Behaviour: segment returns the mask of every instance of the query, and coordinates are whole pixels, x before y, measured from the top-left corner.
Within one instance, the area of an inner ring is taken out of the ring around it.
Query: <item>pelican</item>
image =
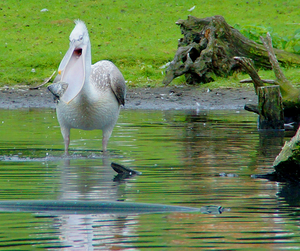
[[[125,100],[126,90],[125,81],[122,74],[116,66],[111,62],[106,60],[102,60],[92,65],[91,62],[91,46],[87,28],[83,21],[75,20],[75,27],[69,36],[70,46],[59,66],[58,71],[58,75],[52,84],[48,88],[53,94],[57,102],[56,107],[57,118],[60,125],[62,135],[64,140],[65,154],[68,155],[68,151],[70,140],[70,129],[73,128],[88,130],[101,129],[103,134],[102,147],[104,153],[107,149],[107,144],[118,118],[120,110],[120,106],[125,104]]]

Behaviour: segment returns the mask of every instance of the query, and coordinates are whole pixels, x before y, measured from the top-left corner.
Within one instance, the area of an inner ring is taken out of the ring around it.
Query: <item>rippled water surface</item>
[[[300,249],[300,198],[299,187],[271,181],[251,178],[252,174],[263,174],[272,171],[272,162],[289,136],[282,133],[267,134],[258,132],[256,128],[257,115],[242,111],[187,111],[140,111],[122,110],[119,120],[108,145],[109,152],[105,157],[99,150],[101,146],[101,132],[73,130],[71,134],[71,156],[67,159],[63,157],[63,143],[54,109],[38,110],[0,110],[0,200],[55,200],[118,201],[186,206],[199,208],[210,205],[218,205],[228,209],[221,214],[187,213],[183,212],[135,214],[116,214],[40,212],[0,212],[0,250],[33,250],[37,249],[60,250],[198,250],[202,248],[206,250],[243,250],[247,249],[274,250]],[[114,180],[116,174],[109,165],[112,161],[142,172],[142,175],[119,181]]]

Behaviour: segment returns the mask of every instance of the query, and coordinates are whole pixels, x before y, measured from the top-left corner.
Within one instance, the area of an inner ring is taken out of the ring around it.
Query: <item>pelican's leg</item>
[[[69,148],[70,138],[70,128],[62,127],[61,125],[61,131],[64,141],[65,151],[65,155],[69,155],[68,148]]]
[[[103,130],[103,135],[102,144],[102,148],[103,152],[106,152],[107,150],[107,146],[108,142],[113,130],[113,128],[109,129]]]

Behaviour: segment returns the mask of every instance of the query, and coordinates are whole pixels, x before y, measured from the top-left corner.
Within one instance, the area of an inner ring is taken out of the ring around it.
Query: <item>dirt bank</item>
[[[257,98],[253,89],[238,89],[232,88],[210,90],[206,88],[200,88],[187,86],[177,87],[172,86],[170,87],[148,88],[135,88],[127,90],[125,109],[154,109],[158,110],[179,109],[198,109],[202,110],[213,109],[242,109],[246,103],[257,103]],[[25,87],[20,87],[18,88],[2,88],[0,91],[0,108],[5,109],[34,108],[55,108],[52,96],[46,88],[42,88],[38,90],[29,90]]]

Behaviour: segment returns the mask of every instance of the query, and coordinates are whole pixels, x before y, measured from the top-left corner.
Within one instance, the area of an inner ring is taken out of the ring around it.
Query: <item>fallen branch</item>
[[[264,86],[264,82],[262,81],[254,67],[253,62],[254,61],[250,59],[245,57],[234,57],[235,60],[238,61],[238,62],[250,76],[254,85],[256,95],[258,92],[258,88]]]
[[[272,46],[272,40],[269,34],[267,34],[266,38],[261,38],[262,42],[265,47],[269,57],[276,79],[274,83],[280,86],[280,93],[282,97],[284,111],[285,123],[295,122],[296,127],[300,120],[300,89],[296,88],[288,81],[280,67],[279,63],[275,54],[275,51]],[[257,88],[261,86],[265,86],[266,82],[267,84],[274,82],[269,80],[268,81],[260,79],[260,78],[253,65],[252,60],[244,58],[238,57],[233,58],[238,61],[246,72],[249,74],[253,82],[256,93],[257,93]],[[250,108],[246,110],[248,110],[256,112],[257,109],[250,107],[246,107],[249,105],[246,105],[245,108]]]
[[[272,84],[272,85],[276,85],[278,83],[274,80],[268,79],[261,79],[263,83]],[[240,80],[240,83],[253,83],[253,80],[251,79],[243,79],[245,80]]]
[[[55,70],[50,77],[46,79],[43,83],[35,87],[30,87],[29,90],[33,90],[38,89],[43,86],[49,82],[56,72]]]
[[[300,103],[300,90],[294,87],[288,80],[281,69],[272,46],[272,41],[271,37],[269,33],[268,32],[266,38],[260,37],[263,44],[266,48],[268,53],[271,65],[276,78],[276,82],[279,84],[282,97],[283,97],[284,102]]]

